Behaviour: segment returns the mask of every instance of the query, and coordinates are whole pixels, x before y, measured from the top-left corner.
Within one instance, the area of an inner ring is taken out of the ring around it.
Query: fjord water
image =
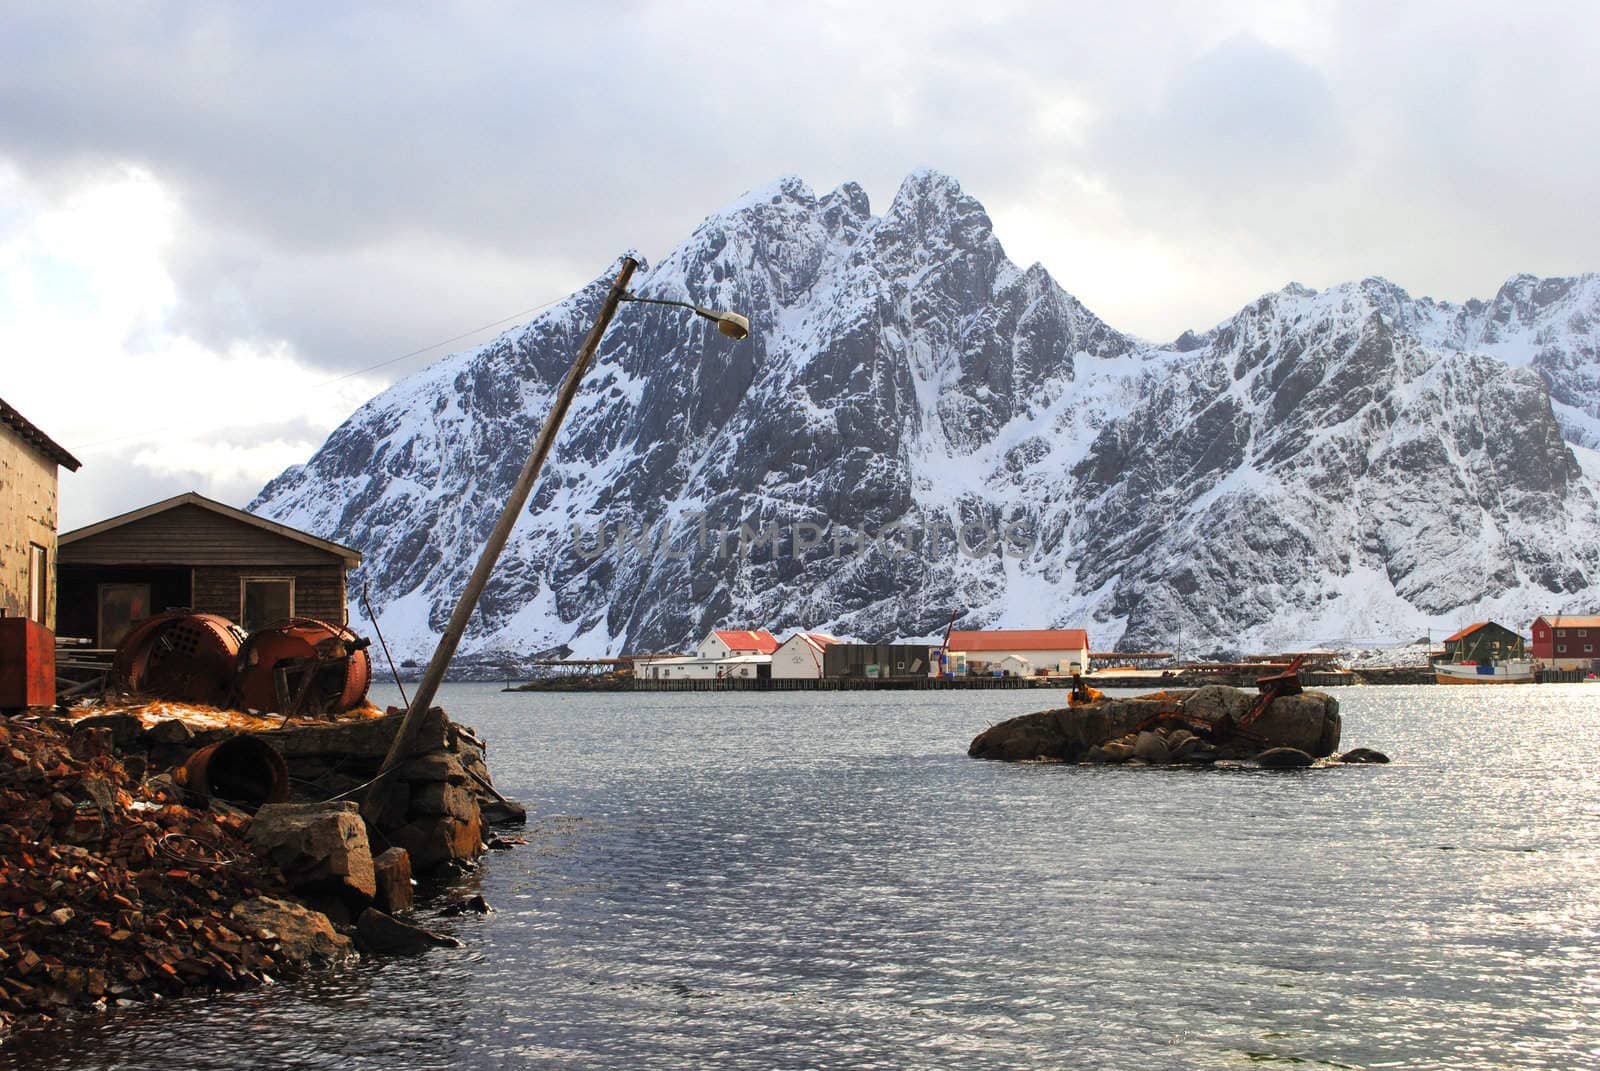
[[[423,920],[462,938],[467,949],[366,962],[277,988],[120,1011],[24,1034],[0,1049],[0,1066],[36,1068],[1229,1068],[1261,1063],[1414,1068],[1600,1067],[1600,686],[1340,688],[1345,746],[1372,745],[1395,756],[1395,765],[1283,771],[1100,768],[980,762],[965,757],[967,742],[989,723],[1063,700],[1052,692],[507,695],[488,685],[453,685],[440,696],[450,713],[488,738],[496,782],[529,805],[528,846],[491,855],[455,892],[483,891],[494,914]]]

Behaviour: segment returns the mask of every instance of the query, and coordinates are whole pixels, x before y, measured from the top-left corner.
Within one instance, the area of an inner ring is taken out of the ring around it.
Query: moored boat
[[[1534,662],[1526,660],[1506,660],[1497,662],[1434,663],[1433,667],[1437,684],[1511,684],[1535,682]]]

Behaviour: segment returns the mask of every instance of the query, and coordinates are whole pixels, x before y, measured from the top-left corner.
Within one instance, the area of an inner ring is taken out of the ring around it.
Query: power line
[[[392,358],[386,359],[365,367],[342,374],[312,385],[306,389],[315,390],[403,361],[419,356],[471,337],[482,332],[529,316],[561,301],[564,297],[558,297],[446,339]],[[147,428],[138,432],[94,441],[77,447],[83,450],[130,440],[165,434],[168,428]],[[235,425],[224,424],[203,430],[207,432],[221,430]]]
[[[398,356],[332,378],[314,385],[312,390],[361,375],[379,368],[403,361],[470,337],[483,331],[514,321],[555,304],[564,298],[556,298],[544,303],[470,330],[464,333]]]

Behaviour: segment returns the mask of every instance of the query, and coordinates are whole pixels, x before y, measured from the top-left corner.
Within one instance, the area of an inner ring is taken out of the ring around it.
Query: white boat
[[[1514,684],[1535,682],[1534,662],[1526,660],[1508,660],[1492,663],[1488,662],[1434,663],[1433,667],[1438,684]]]

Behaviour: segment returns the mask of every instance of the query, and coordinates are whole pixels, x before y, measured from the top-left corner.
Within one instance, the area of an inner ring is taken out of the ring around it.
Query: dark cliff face
[[[635,292],[745,311],[754,330],[739,344],[679,310],[631,303],[619,311],[467,638],[468,656],[567,648],[589,653],[682,648],[716,625],[818,628],[882,639],[940,632],[954,610],[966,624],[1089,625],[1098,646],[1262,647],[1319,637],[1412,635],[1463,607],[1545,608],[1594,592],[1596,538],[1595,487],[1566,443],[1596,406],[1593,320],[1600,298],[1595,280],[1512,280],[1494,301],[1459,307],[1416,299],[1376,278],[1319,293],[1295,285],[1262,298],[1213,330],[1153,348],[1107,327],[1036,265],[1022,271],[1007,260],[983,208],[946,175],[917,172],[876,217],[860,187],[849,183],[819,198],[798,179],[784,179],[707,219],[683,245],[635,277]],[[475,352],[455,355],[381,394],[336,430],[316,456],[267,484],[253,509],[356,546],[386,633],[405,653],[424,654],[441,626],[611,279],[609,271],[542,317]]]

